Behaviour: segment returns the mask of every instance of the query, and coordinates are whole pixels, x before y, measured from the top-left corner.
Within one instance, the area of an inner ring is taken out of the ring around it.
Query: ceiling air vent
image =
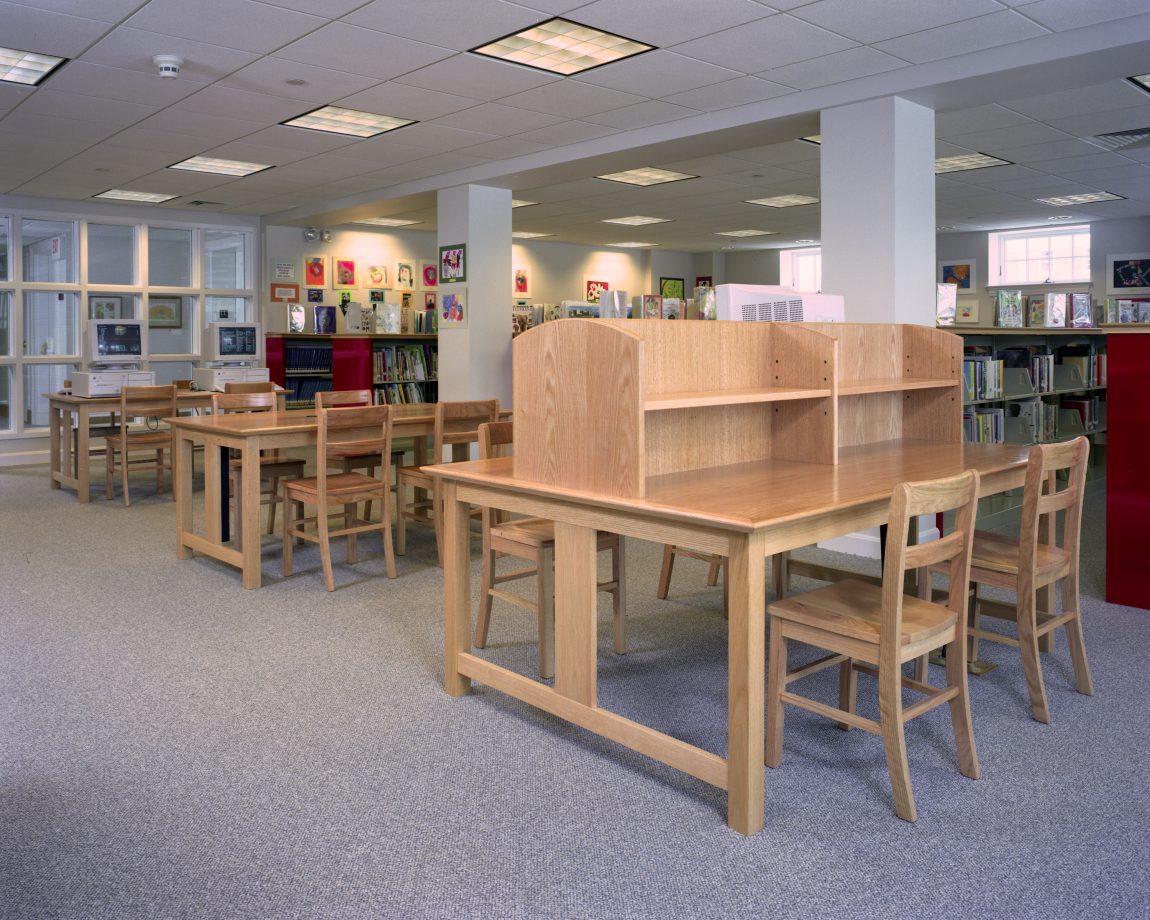
[[[1130,148],[1140,148],[1150,146],[1150,127],[1138,129],[1133,129],[1102,134],[1095,136],[1083,138],[1087,142],[1111,151],[1118,151]]]

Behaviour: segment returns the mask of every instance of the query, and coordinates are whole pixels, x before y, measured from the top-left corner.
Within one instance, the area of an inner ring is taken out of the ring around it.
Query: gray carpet
[[[0,579],[7,587],[0,602],[0,914],[3,918],[694,917],[1147,917],[1148,910],[1150,613],[1102,603],[1103,502],[1091,497],[1086,538],[1086,637],[1097,689],[1093,699],[1075,694],[1065,641],[1044,661],[1054,724],[1030,721],[1020,666],[1013,650],[995,645],[983,653],[1002,667],[971,684],[982,780],[959,775],[945,706],[911,724],[907,738],[920,821],[912,826],[894,817],[880,739],[790,709],[782,768],[766,771],[766,830],[749,840],[725,828],[725,794],[484,688],[459,701],[442,692],[441,580],[429,535],[417,533],[392,582],[368,540],[358,567],[336,566],[337,593],[325,593],[315,551],[301,552],[294,577],[281,579],[274,544],[265,549],[265,588],[244,593],[236,571],[205,559],[174,559],[172,502],[138,483],[133,507],[49,491],[43,467],[0,469]],[[631,540],[629,551],[631,653],[611,654],[607,598],[600,607],[601,700],[606,706],[720,754],[725,751],[725,634],[719,590],[705,588],[703,564],[680,560],[668,602],[653,599],[660,548]],[[534,675],[531,616],[497,606],[488,655]],[[863,678],[859,698],[873,707],[873,684]]]

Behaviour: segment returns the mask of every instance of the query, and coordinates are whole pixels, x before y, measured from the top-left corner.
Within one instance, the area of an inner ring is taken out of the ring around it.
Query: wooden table
[[[177,558],[186,559],[199,552],[241,568],[244,589],[259,588],[262,581],[260,540],[245,540],[241,550],[228,545],[229,451],[238,451],[241,466],[240,505],[243,518],[241,533],[260,534],[260,451],[314,445],[317,439],[317,423],[313,409],[303,409],[284,412],[242,413],[169,419],[175,434],[175,487],[177,518]],[[426,459],[426,439],[434,434],[434,403],[395,405],[392,409],[394,437],[415,439],[415,463],[422,464]],[[205,509],[203,534],[194,532],[192,509],[192,454],[195,444],[204,444]]]
[[[514,478],[510,458],[433,466],[445,501],[445,689],[453,696],[465,695],[474,679],[728,791],[728,825],[748,835],[762,829],[764,806],[765,572],[768,555],[886,522],[893,487],[900,482],[949,476],[970,468],[980,471],[983,496],[1022,486],[1028,448],[904,440],[844,449],[838,466],[769,460],[648,478],[646,498],[634,499],[602,495]],[[729,557],[728,750],[726,759],[596,706],[596,529],[725,555]],[[492,507],[555,520],[555,679],[553,688],[472,655],[468,504]]]
[[[49,402],[50,466],[50,487],[57,490],[64,486],[75,489],[79,502],[86,503],[90,501],[90,465],[88,461],[90,449],[90,426],[92,415],[105,415],[119,410],[120,396],[86,398],[63,393],[45,394]],[[211,407],[211,392],[182,390],[177,392],[178,408],[194,408]],[[73,416],[75,420],[75,438],[73,438]]]

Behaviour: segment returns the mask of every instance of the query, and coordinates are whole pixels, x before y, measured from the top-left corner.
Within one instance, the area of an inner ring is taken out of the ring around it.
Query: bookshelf
[[[266,342],[266,357],[271,378],[287,390],[288,407],[304,407],[313,405],[315,392],[327,390],[374,389],[379,402],[436,402],[438,394],[437,377],[438,351],[436,334],[370,334],[365,333],[322,336],[303,334],[268,335]]]

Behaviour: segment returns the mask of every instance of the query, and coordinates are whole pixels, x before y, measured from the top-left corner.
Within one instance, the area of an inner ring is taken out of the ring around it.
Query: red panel
[[[1135,333],[1107,335],[1107,532],[1106,599],[1112,603],[1150,609],[1150,566],[1146,563],[1145,542],[1150,536],[1150,334]]]
[[[284,338],[277,336],[268,336],[265,340],[265,359],[271,380],[282,387],[286,386],[285,377]]]
[[[356,337],[350,338],[337,337],[332,339],[333,353],[332,369],[333,379],[332,390],[371,389],[373,381],[372,352],[373,339]]]

